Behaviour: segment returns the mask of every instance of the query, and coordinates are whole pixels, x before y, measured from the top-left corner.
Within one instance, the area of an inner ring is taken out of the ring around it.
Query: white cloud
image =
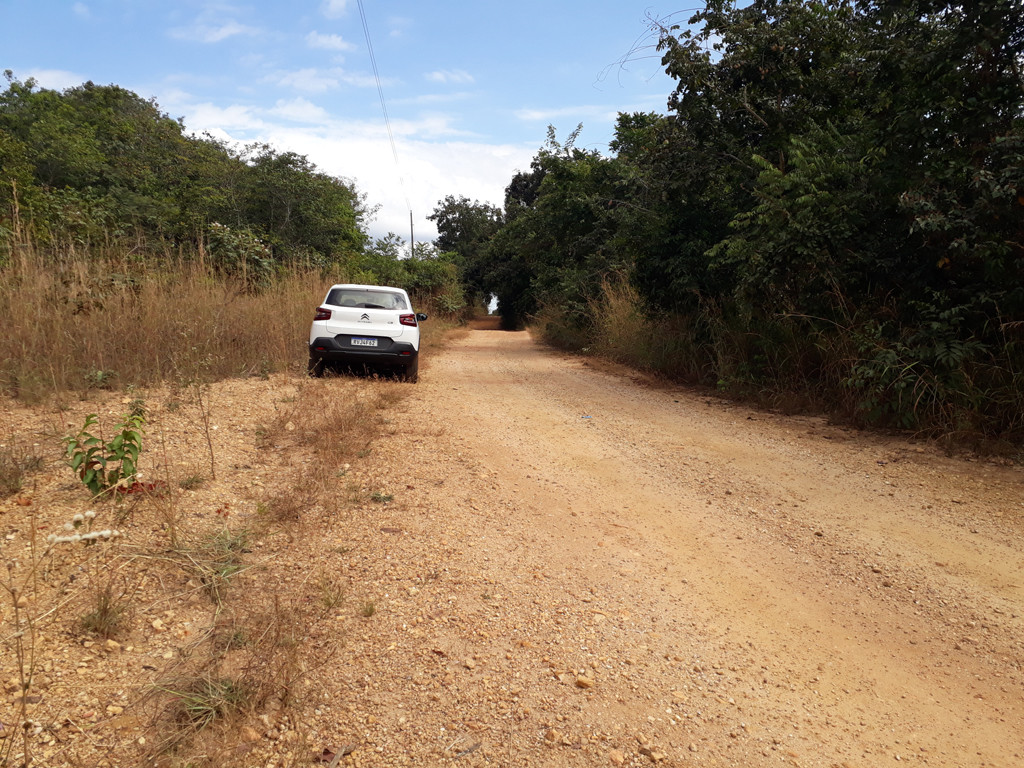
[[[236,21],[228,21],[220,24],[209,24],[198,22],[188,27],[176,27],[169,30],[170,36],[176,39],[192,42],[209,43],[216,43],[237,35],[257,36],[261,31],[254,27],[242,24]]]
[[[394,16],[388,19],[389,27],[389,35],[395,38],[404,36],[405,32],[411,27],[413,23],[411,18]]]
[[[291,88],[307,93],[321,93],[339,88],[343,84],[361,88],[375,87],[376,81],[372,75],[349,72],[340,68],[319,69],[315,68],[306,68],[288,72],[278,72],[266,77],[264,82],[271,82],[283,87]],[[382,85],[390,84],[394,81],[382,80]]]
[[[24,79],[34,79],[40,87],[53,90],[61,90],[78,86],[87,81],[88,77],[70,71],[50,69],[35,69],[28,72]]]
[[[396,143],[399,162],[397,167],[387,137],[356,132],[349,126],[337,126],[327,132],[288,129],[278,126],[261,138],[276,147],[304,154],[325,173],[353,180],[358,191],[367,195],[367,205],[381,207],[367,229],[374,238],[393,231],[407,241],[409,237],[409,207],[413,212],[416,239],[419,243],[437,237],[435,225],[425,219],[446,195],[462,195],[498,206],[503,205],[505,188],[516,171],[527,168],[536,150],[519,146],[458,141],[432,142],[399,138]]]
[[[185,123],[188,130],[198,133],[208,132],[223,137],[233,132],[251,132],[268,130],[269,126],[252,107],[241,105],[222,107],[207,102],[188,106],[186,113]]]
[[[308,68],[289,72],[280,72],[267,78],[281,86],[293,88],[300,91],[311,93],[320,93],[337,88],[341,83],[341,70],[321,70],[313,68]]]
[[[297,98],[290,100],[279,100],[269,112],[273,116],[280,117],[295,122],[314,124],[326,124],[330,122],[331,118],[328,112],[322,108],[303,98]]]
[[[345,12],[349,0],[324,0],[321,6],[321,10],[324,16],[328,18],[340,18]]]
[[[455,70],[439,70],[425,74],[425,76],[428,81],[440,83],[451,83],[466,84],[475,82],[473,76],[469,73],[460,69]]]
[[[439,104],[446,104],[466,100],[473,97],[472,93],[464,91],[459,92],[442,94],[421,94],[411,97],[397,98],[388,100],[388,104],[412,104],[416,105]]]
[[[529,122],[550,122],[559,118],[571,117],[579,122],[588,118],[605,120],[609,118],[614,119],[617,114],[617,110],[610,110],[607,106],[585,105],[546,109],[537,109],[525,108],[516,110],[514,114],[518,119]]]
[[[76,2],[72,7],[73,13],[80,18],[89,18],[91,15],[90,10],[87,5],[81,2]]]
[[[308,34],[306,38],[307,45],[311,48],[338,51],[352,51],[356,50],[357,46],[343,39],[340,35],[332,34],[323,34],[313,31]]]
[[[380,208],[367,230],[375,238],[392,231],[409,240],[409,206],[413,211],[417,242],[435,239],[437,229],[426,218],[447,194],[462,195],[498,206],[503,204],[504,190],[516,171],[528,168],[535,151],[534,147],[476,142],[450,137],[455,133],[446,117],[434,114],[418,121],[398,121],[392,124],[399,163],[396,167],[392,146],[382,123],[332,120],[317,106],[301,98],[279,103],[265,114],[243,106],[219,108],[205,102],[185,109],[187,130],[197,133],[206,132],[229,143],[266,142],[280,151],[293,151],[305,156],[326,173],[353,181],[358,191],[367,196],[367,206]],[[300,115],[307,125],[297,124]],[[429,137],[442,137],[432,142]]]

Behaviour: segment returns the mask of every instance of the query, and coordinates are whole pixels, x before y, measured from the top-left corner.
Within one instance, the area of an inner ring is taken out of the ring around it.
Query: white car
[[[411,302],[405,290],[393,287],[351,284],[339,284],[331,287],[326,297],[316,312],[309,334],[309,373],[313,376],[321,376],[326,366],[366,368],[395,371],[406,381],[416,382],[418,375],[420,336],[419,323],[427,319],[427,314],[413,312]]]

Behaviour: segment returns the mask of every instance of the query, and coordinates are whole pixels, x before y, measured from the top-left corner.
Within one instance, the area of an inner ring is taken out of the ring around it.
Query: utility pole
[[[414,241],[413,216],[413,212],[410,208],[410,258],[413,258],[414,254]]]

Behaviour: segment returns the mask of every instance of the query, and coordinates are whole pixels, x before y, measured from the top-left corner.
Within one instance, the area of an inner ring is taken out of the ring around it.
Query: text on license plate
[[[351,340],[351,344],[354,346],[371,347],[376,347],[378,340],[375,338],[367,338],[353,337]]]

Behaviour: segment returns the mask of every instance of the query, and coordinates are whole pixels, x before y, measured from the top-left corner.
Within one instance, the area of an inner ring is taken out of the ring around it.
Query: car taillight
[[[402,314],[399,318],[400,324],[413,327],[417,327],[417,322],[415,314]]]
[[[321,307],[316,310],[314,321],[329,320],[332,315],[331,310]]]

